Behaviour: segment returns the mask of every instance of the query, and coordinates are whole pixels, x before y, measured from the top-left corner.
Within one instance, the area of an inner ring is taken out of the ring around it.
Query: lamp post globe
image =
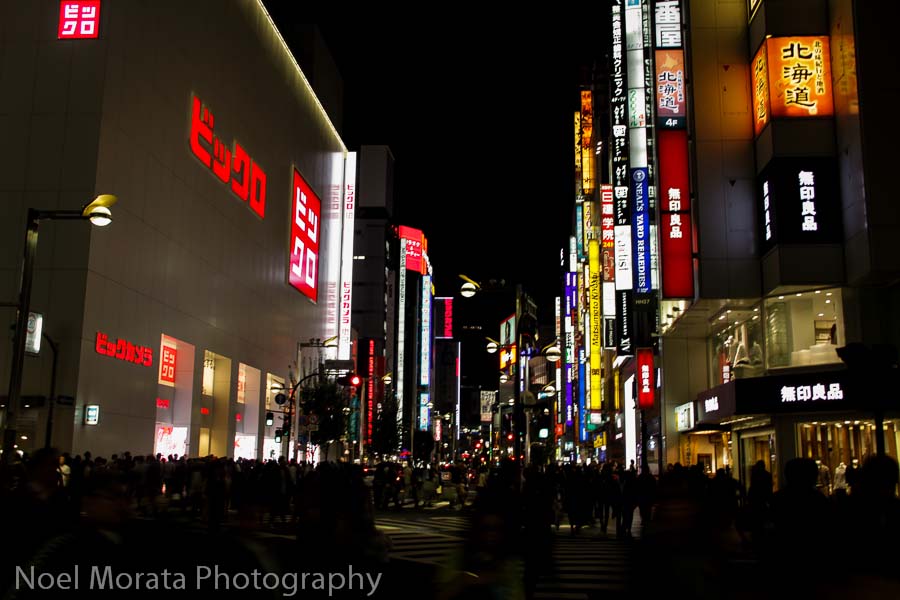
[[[469,282],[465,282],[460,289],[460,293],[463,297],[467,298],[471,297],[475,295],[477,291],[477,287],[473,283]]]

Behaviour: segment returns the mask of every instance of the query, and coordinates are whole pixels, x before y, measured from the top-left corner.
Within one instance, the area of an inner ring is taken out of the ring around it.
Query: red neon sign
[[[289,284],[314,302],[317,302],[318,282],[319,232],[320,200],[295,167],[293,174],[291,241],[289,276]]]
[[[152,348],[141,346],[137,346],[122,339],[115,341],[111,341],[105,333],[97,332],[95,344],[96,353],[106,356],[148,367],[152,365]]]
[[[611,282],[615,280],[615,225],[614,202],[614,189],[612,185],[608,184],[602,184],[600,193],[601,199],[601,260],[603,272],[602,282]]]
[[[201,407],[200,410],[200,414],[203,415],[209,415],[210,411],[209,412],[209,408],[205,407]]]
[[[443,335],[449,338],[453,338],[453,299],[451,298],[445,300],[445,306],[443,326]]]
[[[60,9],[58,27],[58,39],[91,39],[98,38],[99,28],[100,0],[62,0],[60,4]]]
[[[161,355],[160,366],[159,383],[166,384],[174,386],[175,382],[175,376],[177,356],[177,350],[173,347],[167,345],[163,345]]]
[[[167,409],[170,408],[170,400],[166,399],[158,398],[156,400],[156,404],[157,408],[163,409]]]
[[[421,230],[416,229],[404,226],[399,226],[399,237],[406,240],[406,269],[426,274],[426,266],[423,260],[422,253],[426,243],[424,235]]]
[[[666,298],[694,298],[694,287],[688,158],[687,134],[686,130],[668,130],[662,129],[658,131],[660,199],[661,215],[662,219],[661,246],[662,295]]]
[[[245,202],[249,202],[250,208],[262,219],[265,215],[266,189],[266,175],[262,168],[252,159],[244,148],[235,140],[231,149],[219,138],[213,134],[214,117],[208,106],[203,106],[199,98],[194,96],[192,100],[191,123],[189,146],[195,157],[214,173],[223,184],[230,184],[232,192]]]
[[[236,413],[235,417],[237,422],[241,422],[242,420],[242,414],[240,413]]]
[[[652,349],[646,348],[639,348],[637,352],[638,399],[638,404],[640,409],[652,408],[654,404],[655,390],[655,373],[653,353]]]

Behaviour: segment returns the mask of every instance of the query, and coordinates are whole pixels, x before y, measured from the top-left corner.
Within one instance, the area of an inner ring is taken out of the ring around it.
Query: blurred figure
[[[521,562],[515,553],[519,540],[520,520],[516,511],[511,511],[510,507],[518,506],[518,500],[509,490],[502,487],[491,486],[477,497],[474,503],[470,526],[463,547],[456,552],[438,574],[437,597],[441,600],[521,600],[525,598]]]

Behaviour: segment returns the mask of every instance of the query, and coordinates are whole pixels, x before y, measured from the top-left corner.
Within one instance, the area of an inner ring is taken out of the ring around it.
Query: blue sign
[[[583,203],[576,203],[576,240],[577,256],[579,260],[585,260],[585,255],[583,239],[584,237],[583,224]]]
[[[579,421],[580,441],[587,441],[587,428],[586,430],[587,420],[586,389],[588,382],[586,377],[585,354],[583,347],[579,351],[579,373],[578,377],[579,397]]]
[[[648,171],[646,167],[631,169],[632,192],[634,200],[633,204],[632,217],[634,256],[635,292],[639,294],[646,294],[652,292],[650,236],[650,214],[648,194]]]

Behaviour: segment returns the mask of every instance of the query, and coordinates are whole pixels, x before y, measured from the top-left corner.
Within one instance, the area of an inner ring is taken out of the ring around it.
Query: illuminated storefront
[[[704,463],[710,473],[728,464],[745,485],[749,485],[751,468],[760,460],[773,476],[776,486],[783,483],[784,465],[793,458],[808,458],[816,461],[819,467],[819,488],[826,495],[848,485],[845,472],[859,466],[876,453],[874,409],[846,370],[839,370],[739,379],[713,388],[699,395],[694,405],[696,420],[692,427],[681,431],[681,453],[691,464]],[[886,453],[896,459],[900,440],[900,412],[886,414],[883,428]],[[680,421],[687,425],[687,416]]]
[[[14,26],[24,55],[69,55],[55,75],[67,91],[32,86],[33,70],[6,65],[2,72],[18,108],[12,118],[24,124],[15,143],[25,148],[30,135],[42,137],[43,159],[22,159],[21,173],[41,171],[44,191],[59,200],[59,208],[77,208],[97,190],[118,196],[110,228],[83,228],[38,251],[46,268],[36,276],[33,308],[44,316],[44,331],[61,338],[60,355],[65,362],[57,383],[58,393],[75,397],[74,408],[62,407],[54,420],[54,443],[63,450],[105,456],[121,452],[254,457],[287,455],[291,444],[274,442],[280,422],[266,426],[266,412],[282,417],[284,408],[273,403],[273,381],[289,387],[289,364],[297,378],[309,373],[309,365],[296,365],[298,340],[339,336],[341,354],[348,354],[350,297],[347,264],[352,256],[355,164],[326,112],[259,0],[243,0],[227,11],[213,0],[200,0],[194,12],[173,11],[163,3],[73,1],[59,2],[59,11],[33,10],[1,26],[7,35]],[[75,131],[47,137],[29,125],[38,109],[51,122],[63,123],[78,113]],[[47,410],[38,408],[20,418],[22,433],[39,446]],[[23,394],[43,393],[49,373],[26,369]],[[5,239],[18,239],[23,224],[17,218],[0,222]],[[103,416],[96,424],[86,424],[86,406],[96,406]],[[227,45],[227,53],[197,51]],[[149,52],[132,52],[139,38]],[[44,35],[57,27],[57,39]]]

